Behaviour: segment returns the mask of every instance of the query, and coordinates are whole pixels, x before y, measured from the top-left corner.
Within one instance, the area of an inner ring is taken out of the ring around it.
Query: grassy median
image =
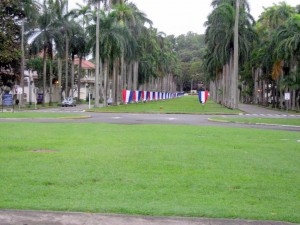
[[[125,104],[117,106],[111,106],[97,109],[93,109],[92,111],[103,112],[119,112],[140,113],[168,113],[172,114],[173,113],[187,114],[237,114],[241,112],[240,110],[234,110],[226,108],[210,100],[204,105],[200,104],[198,100],[198,96],[184,96],[178,98],[166,100],[153,101],[144,103],[142,102],[137,103]]]
[[[233,128],[203,127],[175,125],[112,125],[108,124],[10,123],[0,123],[0,191],[0,208],[12,209],[53,210],[152,215],[159,216],[185,216],[227,218],[238,218],[300,222],[300,166],[299,168],[300,152],[299,134],[294,132]]]
[[[213,117],[209,119],[212,121],[219,121],[236,123],[255,124],[262,124],[277,125],[296,126],[300,126],[300,117],[298,118],[235,118],[217,117]]]
[[[19,111],[21,112],[0,112],[0,118],[8,118],[25,119],[29,119],[46,118],[69,119],[84,118],[88,118],[91,117],[87,115],[83,115],[68,113],[55,113],[37,112],[25,112]]]

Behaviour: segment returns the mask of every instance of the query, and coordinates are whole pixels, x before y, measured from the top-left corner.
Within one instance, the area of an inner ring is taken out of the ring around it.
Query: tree
[[[279,82],[280,78],[283,74],[283,57],[276,53],[274,50],[278,49],[279,43],[276,35],[278,27],[284,26],[292,14],[296,13],[295,9],[283,2],[281,3],[270,7],[265,9],[265,11],[261,14],[256,27],[259,35],[260,43],[256,45],[254,52],[253,63],[254,69],[253,69],[257,82],[255,82],[255,86],[254,90],[256,93],[259,89],[261,94],[260,99],[261,104],[268,104],[268,99],[269,95],[264,93],[268,91],[268,84],[271,84],[272,94],[272,104],[275,108],[275,103],[280,101],[281,108],[283,100],[280,100],[280,96],[284,96],[280,92],[280,84]]]
[[[18,76],[21,83],[23,78],[24,79],[20,70],[20,61],[22,54],[22,45],[21,41],[22,37],[22,33],[19,24],[26,16],[24,9],[19,1],[13,0],[2,0],[0,3],[0,65],[0,76],[3,85],[9,85],[12,89],[13,79]],[[14,77],[10,76],[14,73]],[[10,71],[8,73],[4,71]]]
[[[215,74],[212,78],[221,79],[220,76],[217,78],[218,74],[221,69],[222,79],[221,86],[223,97],[223,104],[231,108],[236,108],[238,102],[237,87],[238,71],[239,73],[238,64],[238,60],[243,60],[248,57],[252,46],[252,43],[255,37],[255,33],[252,27],[253,19],[248,12],[248,6],[247,1],[238,2],[231,0],[217,0],[212,2],[214,9],[212,13],[210,14],[206,23],[207,28],[206,33],[206,43],[208,46],[206,56],[205,55],[206,60],[204,64],[206,69],[209,69],[209,72]],[[241,48],[237,48],[239,44]]]
[[[47,56],[51,56],[49,57],[52,58],[53,45],[52,41],[54,37],[54,31],[53,33],[54,28],[53,25],[54,15],[51,9],[46,1],[44,0],[43,4],[41,8],[42,12],[37,21],[38,25],[38,29],[33,31],[29,33],[29,36],[34,38],[33,42],[32,42],[31,46],[33,50],[36,54],[41,52],[42,49],[43,59],[43,96],[44,94],[43,101],[43,105],[45,105],[46,87],[46,79],[47,67],[46,62]]]
[[[96,50],[95,56],[96,60],[96,64],[95,83],[95,102],[94,107],[99,107],[99,99],[100,101],[99,94],[99,78],[100,70],[99,72],[100,66],[100,25],[100,3],[103,2],[104,2],[105,5],[108,2],[105,0],[88,0],[86,1],[90,4],[92,4],[95,6],[96,14],[96,42],[95,40]]]
[[[232,108],[237,109],[239,100],[238,97],[238,85],[237,87],[238,82],[239,64],[239,24],[240,4],[240,0],[236,0],[235,20],[234,31],[234,60],[233,73],[231,89],[232,91]]]
[[[71,28],[70,45],[70,49],[72,62],[71,67],[71,97],[74,97],[74,86],[73,86],[75,81],[74,76],[75,71],[74,70],[74,63],[76,54],[79,58],[79,71],[81,71],[81,65],[83,56],[86,54],[86,42],[84,33],[83,29],[79,24],[74,21],[71,21]],[[77,88],[80,89],[80,72],[78,75],[77,84]],[[78,91],[79,95],[78,94],[78,99],[80,99],[80,91]]]
[[[87,55],[89,51],[88,46],[88,36],[86,30],[87,25],[89,25],[89,24],[92,19],[92,12],[90,6],[83,6],[79,4],[76,5],[79,6],[79,9],[75,9],[70,12],[70,14],[74,19],[79,18],[78,23],[81,24],[81,28],[79,30],[82,32],[79,32],[79,36],[77,37],[78,55],[79,59],[78,76],[78,81],[77,85],[78,93],[78,99],[80,99],[80,95],[81,75],[82,69],[81,67],[83,58]]]

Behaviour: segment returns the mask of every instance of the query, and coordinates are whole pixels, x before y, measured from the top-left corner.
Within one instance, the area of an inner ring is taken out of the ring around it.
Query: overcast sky
[[[166,33],[168,36],[173,34],[177,36],[181,34],[185,34],[190,31],[195,33],[202,34],[205,32],[205,28],[203,25],[212,9],[210,6],[212,0],[143,0],[128,0],[136,4],[139,9],[146,14],[149,19],[153,21],[153,26],[160,31]],[[263,7],[267,7],[271,6],[275,3],[277,4],[284,0],[248,0],[251,8],[251,13],[256,20],[263,10]],[[289,5],[294,6],[300,4],[300,0],[285,0]],[[70,8],[75,7],[75,3],[78,2],[82,5],[83,0],[69,0]]]

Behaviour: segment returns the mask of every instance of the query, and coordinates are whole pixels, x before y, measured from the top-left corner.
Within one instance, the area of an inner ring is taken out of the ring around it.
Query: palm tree
[[[79,9],[75,9],[70,12],[70,14],[73,18],[74,19],[78,18],[77,22],[81,24],[80,33],[79,43],[78,54],[79,59],[78,76],[78,81],[77,85],[78,93],[78,99],[80,99],[80,87],[81,83],[82,61],[88,53],[89,51],[87,43],[88,43],[88,36],[86,32],[86,28],[89,24],[89,23],[92,19],[92,13],[91,9],[89,5],[85,6],[83,6],[79,4],[76,5],[79,6]]]
[[[94,107],[99,107],[99,99],[100,101],[99,94],[99,82],[100,56],[100,29],[100,5],[101,7],[100,3],[103,2],[104,2],[105,5],[107,2],[107,0],[88,0],[86,1],[90,4],[92,4],[95,6],[96,14],[96,44],[95,42],[96,47],[96,51],[95,55],[96,59],[96,63],[95,82],[95,102]]]
[[[86,42],[84,33],[83,29],[79,24],[74,21],[71,21],[71,31],[70,42],[71,62],[72,62],[71,67],[71,97],[74,97],[74,72],[75,74],[74,67],[74,61],[76,54],[79,58],[79,71],[77,83],[78,93],[78,99],[80,99],[80,75],[82,60],[84,54],[85,56],[86,50]]]
[[[234,31],[234,64],[232,82],[232,86],[231,86],[233,102],[232,103],[232,108],[237,109],[239,100],[238,97],[239,96],[238,91],[238,85],[237,87],[238,82],[239,64],[239,54],[238,56],[239,50],[239,24],[240,4],[240,0],[236,0],[235,20]]]
[[[29,36],[34,37],[34,39],[32,43],[32,47],[33,47],[39,51],[39,46],[42,46],[43,60],[43,96],[44,94],[43,101],[43,105],[45,105],[46,85],[46,80],[47,66],[46,62],[47,56],[52,54],[53,44],[52,46],[53,32],[53,17],[54,15],[49,6],[46,2],[46,0],[44,0],[42,7],[42,13],[38,19],[37,22],[39,27],[38,30],[29,33]]]
[[[291,88],[293,93],[292,98],[292,109],[295,108],[297,96],[296,92],[300,87],[299,79],[297,79],[297,67],[299,67],[300,53],[300,17],[295,14],[288,19],[288,21],[277,29],[275,38],[277,45],[276,51],[277,53],[277,58],[281,59],[285,61],[289,68],[289,72],[286,76],[285,80],[289,80],[285,84],[288,84],[287,88]]]
[[[23,0],[19,3],[21,3],[22,9],[24,12],[24,16],[26,16],[22,19],[21,24],[21,72],[20,85],[22,89],[22,95],[24,92],[24,80],[25,60],[25,56],[24,41],[25,27],[24,29],[25,23],[25,19],[26,17],[27,21],[28,27],[29,28],[33,25],[35,20],[38,15],[38,11],[39,3],[34,0]],[[23,98],[24,97],[21,97],[21,102],[20,104],[24,105]],[[31,105],[31,99],[29,96],[29,105]]]
[[[57,58],[58,70],[58,81],[59,97],[58,102],[60,105],[62,98],[62,84],[63,86],[62,77],[62,62],[63,56],[67,58],[66,63],[66,77],[66,83],[67,83],[68,79],[67,80],[68,68],[68,58],[66,52],[68,52],[68,48],[66,48],[67,37],[68,27],[68,23],[67,16],[65,13],[68,3],[68,1],[62,0],[55,0],[54,4],[55,20],[53,24],[53,27],[55,27],[54,32],[54,38],[56,54]],[[65,85],[67,89],[67,84],[66,84]]]
[[[104,61],[104,67],[103,65],[104,73],[104,105],[106,105],[107,86],[108,82],[108,78],[109,64],[113,65],[113,73],[116,77],[116,70],[117,60],[122,54],[127,45],[127,41],[130,36],[127,27],[122,26],[117,22],[115,17],[111,14],[106,15],[102,10],[101,19],[100,30],[101,28],[100,45],[102,50],[101,53],[101,57]],[[88,28],[90,33],[92,45],[96,42],[94,24]],[[117,80],[115,76],[112,83],[114,88],[112,92],[114,97],[114,103],[116,103],[116,97],[115,92],[116,94]]]
[[[264,84],[270,82],[272,85],[272,95],[273,97],[272,102],[274,108],[275,106],[275,95],[277,98],[277,102],[279,102],[280,92],[280,84],[279,82],[280,78],[283,74],[282,65],[283,61],[283,57],[276,54],[270,54],[270,52],[274,52],[274,49],[278,49],[279,44],[277,39],[275,38],[278,27],[283,27],[292,14],[296,12],[295,9],[283,2],[278,5],[274,5],[266,9],[261,15],[258,22],[256,28],[258,31],[260,39],[260,44],[256,47],[255,51],[255,55],[260,57],[255,61],[259,63],[254,64],[255,68],[255,71],[260,71],[258,79],[261,81],[261,102],[265,103],[269,102],[264,97],[264,89],[265,91]],[[282,106],[282,99],[281,101],[280,101]]]
[[[215,77],[217,74],[215,72],[222,68],[223,76],[222,80],[223,90],[223,103],[230,108],[236,108],[238,103],[237,85],[238,73],[238,60],[241,60],[249,55],[252,41],[255,35],[253,29],[251,29],[253,19],[247,11],[248,6],[247,1],[220,0],[211,2],[214,8],[213,12],[209,15],[208,20],[205,24],[207,27],[205,40],[208,46],[208,50],[205,63],[207,68],[213,66],[217,66],[214,68]],[[237,46],[241,45],[239,49]]]

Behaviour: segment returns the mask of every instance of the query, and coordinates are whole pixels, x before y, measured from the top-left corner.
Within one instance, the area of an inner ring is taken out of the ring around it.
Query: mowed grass
[[[178,98],[166,100],[153,101],[145,103],[139,102],[141,103],[122,104],[124,105],[104,107],[106,108],[93,109],[92,111],[107,112],[118,112],[151,113],[166,113],[199,114],[237,114],[242,111],[229,109],[222,106],[221,105],[209,100],[204,106],[198,102],[198,96],[184,96]]]
[[[257,124],[261,124],[280,125],[299,126],[300,126],[300,118],[234,118],[216,117],[212,117],[211,120],[228,122],[239,123]]]
[[[69,113],[65,114],[61,113],[54,113],[36,112],[29,112],[17,111],[15,112],[0,112],[0,118],[19,118],[17,119],[24,118],[26,119],[31,118],[62,118],[66,119],[70,118],[74,119],[75,118],[87,118],[90,116],[84,116],[76,114]]]
[[[228,218],[236,218],[300,222],[300,164],[300,134],[295,132],[229,128],[185,126],[177,125],[128,125],[90,124],[0,123],[0,191],[0,208],[9,209],[53,210],[169,216],[182,216]]]

